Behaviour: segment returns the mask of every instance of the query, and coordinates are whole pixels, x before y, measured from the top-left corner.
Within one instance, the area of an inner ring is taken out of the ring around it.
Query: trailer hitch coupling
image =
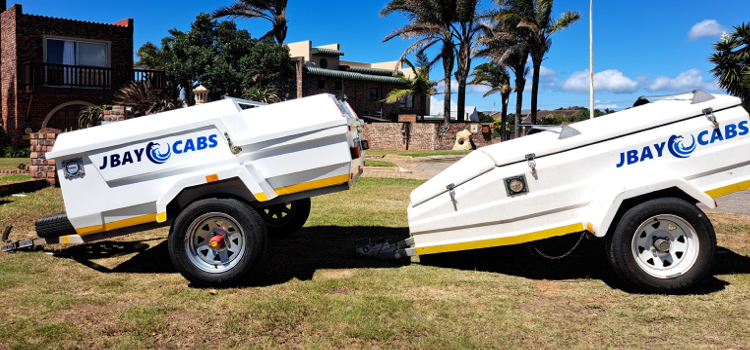
[[[398,259],[403,257],[416,255],[415,249],[410,247],[414,244],[414,238],[410,237],[395,244],[386,239],[378,240],[374,242],[369,238],[360,240],[355,243],[355,249],[358,256],[374,258],[379,260],[392,259]]]

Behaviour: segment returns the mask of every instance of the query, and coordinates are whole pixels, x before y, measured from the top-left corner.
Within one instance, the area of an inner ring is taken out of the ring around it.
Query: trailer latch
[[[535,156],[535,155],[536,154],[533,153],[525,155],[525,158],[527,161],[528,166],[531,168],[532,175],[533,175],[535,179],[537,179],[537,175],[535,167],[536,167]]]
[[[718,128],[719,126],[716,118],[713,112],[713,108],[709,107],[710,108],[703,109],[702,112],[705,116],[707,120],[713,124],[714,128]]]
[[[241,154],[242,150],[240,147],[236,147],[231,140],[228,134],[228,133],[225,132],[224,134],[231,152],[232,152],[233,155],[238,156]]]
[[[454,207],[454,210],[457,211],[456,201],[455,194],[456,196],[455,189],[455,185],[452,183],[448,185],[447,184],[446,188],[449,192],[450,197]]]

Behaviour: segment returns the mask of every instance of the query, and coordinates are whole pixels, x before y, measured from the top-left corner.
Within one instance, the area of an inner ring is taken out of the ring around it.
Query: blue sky
[[[594,62],[597,108],[622,108],[630,106],[638,96],[688,91],[694,89],[718,91],[709,71],[711,65],[707,60],[712,51],[711,44],[726,30],[747,20],[750,4],[747,0],[728,0],[717,2],[692,0],[612,1],[594,0]],[[323,2],[307,2],[291,0],[288,6],[289,28],[286,43],[312,39],[314,46],[339,43],[345,53],[344,60],[368,62],[395,61],[411,42],[396,39],[384,44],[379,43],[392,29],[407,23],[400,15],[379,18],[379,12],[388,1],[352,1],[330,0]],[[84,0],[53,1],[49,0],[18,0],[7,4],[19,3],[23,5],[24,13],[107,23],[113,23],[125,18],[133,18],[135,22],[134,45],[136,49],[147,41],[158,43],[171,27],[186,30],[199,12],[210,12],[220,6],[232,4],[232,0],[210,1],[156,1],[134,0],[123,2]],[[552,37],[552,47],[543,65],[539,98],[539,109],[552,109],[574,105],[588,106],[588,59],[589,1],[556,0],[554,10],[556,16],[568,10],[581,12],[581,20]],[[500,109],[500,95],[482,98],[483,90],[477,87],[469,87],[467,94],[467,105],[477,106],[480,110]],[[270,29],[269,22],[262,20],[237,20],[238,27],[248,30],[253,37],[259,37]],[[433,108],[441,109],[443,96],[434,96]],[[442,79],[442,68],[438,67],[431,72],[433,79]],[[523,103],[525,109],[530,106],[530,93],[525,93]],[[509,110],[515,110],[515,93],[511,98]],[[492,1],[483,0],[482,7],[492,7]],[[526,90],[530,90],[531,78],[529,74]],[[483,62],[475,59],[474,66]]]

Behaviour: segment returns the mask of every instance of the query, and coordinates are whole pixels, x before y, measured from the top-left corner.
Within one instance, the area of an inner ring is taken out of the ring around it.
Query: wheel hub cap
[[[697,259],[699,248],[698,237],[693,227],[685,220],[677,216],[669,214],[662,214],[647,219],[637,229],[632,240],[632,252],[638,266],[649,275],[659,278],[673,278],[688,272]]]
[[[223,247],[225,243],[224,236],[220,234],[219,234],[211,238],[209,242],[209,246],[215,251],[220,251]]]
[[[185,241],[185,249],[190,260],[198,268],[209,273],[221,273],[233,268],[241,261],[247,243],[242,232],[242,228],[238,225],[235,219],[224,213],[211,212],[203,215],[194,220],[186,232]]]

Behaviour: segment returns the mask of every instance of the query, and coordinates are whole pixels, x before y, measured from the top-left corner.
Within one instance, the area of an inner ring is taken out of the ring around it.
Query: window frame
[[[371,101],[377,101],[378,99],[378,88],[374,87],[376,88],[370,88],[369,99]],[[375,98],[373,98],[373,91],[374,93]]]
[[[104,68],[111,68],[112,57],[111,56],[111,50],[112,42],[110,41],[91,39],[80,38],[51,35],[42,35],[43,41],[43,62],[46,63],[48,62],[47,49],[47,39],[66,41],[70,41],[79,43],[100,44],[104,44],[106,47],[106,63]],[[78,51],[80,46],[76,45],[76,59],[78,59],[79,52]],[[76,63],[75,66],[79,66]]]

